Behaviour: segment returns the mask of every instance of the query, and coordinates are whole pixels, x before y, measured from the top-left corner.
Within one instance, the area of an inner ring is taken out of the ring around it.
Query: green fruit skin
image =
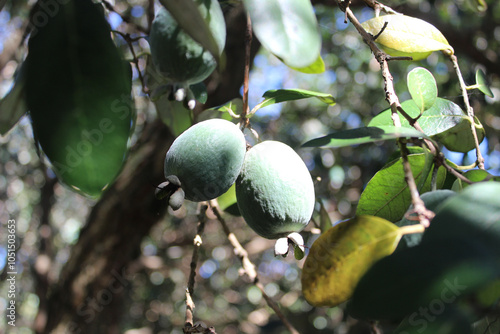
[[[314,186],[309,171],[304,163],[294,150],[285,144],[275,141],[265,141],[256,145],[248,151],[240,174],[236,182],[236,194],[238,206],[241,214],[249,226],[260,236],[270,239],[276,239],[287,235],[292,232],[301,232],[309,222],[314,209],[315,199]]]
[[[174,141],[166,155],[164,167],[166,177],[173,175],[177,176],[185,193],[185,198],[192,201],[202,201],[214,199],[227,191],[235,181],[242,167],[246,151],[246,142],[243,134],[235,124],[223,119],[210,119],[196,124],[185,131]]]
[[[181,83],[189,85],[201,82],[209,76],[216,68],[217,62],[209,51],[204,49],[186,33],[180,28],[178,24],[165,8],[161,7],[153,21],[149,37],[149,41],[153,63],[158,71],[168,79],[171,83]],[[221,53],[225,45],[226,29],[223,13],[217,0],[195,0],[202,15],[208,24]]]

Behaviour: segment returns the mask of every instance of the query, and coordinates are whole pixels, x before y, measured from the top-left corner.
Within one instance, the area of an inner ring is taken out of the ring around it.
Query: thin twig
[[[471,181],[464,176],[447,163],[443,155],[442,157],[440,153],[441,159],[437,161],[449,172],[451,173],[458,179],[469,184],[472,184],[472,181]]]
[[[424,203],[420,197],[418,190],[408,158],[408,150],[405,143],[401,139],[398,143],[400,147],[403,163],[403,167],[405,176],[405,180],[407,184],[409,189],[414,211],[417,215],[419,221],[424,227],[428,227],[430,224],[430,220],[434,217],[434,213],[426,208]]]
[[[348,18],[362,37],[365,43],[369,46],[380,65],[384,82],[384,89],[387,101],[391,107],[392,113],[392,118],[395,126],[399,127],[401,126],[401,122],[397,114],[397,110],[402,108],[398,98],[396,94],[393,82],[393,78],[390,72],[388,64],[388,60],[390,57],[377,46],[372,35],[367,32],[362,26],[349,7],[345,8],[345,12]]]
[[[252,25],[250,17],[247,12],[247,24],[245,34],[245,67],[244,72],[243,95],[243,109],[241,115],[240,123],[240,127],[242,130],[247,127],[249,122],[247,116],[249,109],[248,97],[249,85],[250,60],[251,58],[251,45],[253,36],[252,35]]]
[[[345,7],[345,11],[347,16],[362,37],[365,43],[369,46],[380,65],[384,82],[384,88],[386,99],[391,107],[391,116],[394,124],[397,128],[401,126],[401,122],[398,111],[417,129],[422,130],[415,120],[410,117],[403,109],[394,88],[393,79],[389,69],[388,60],[391,58],[377,46],[372,35],[367,32],[361,25],[349,7]],[[420,222],[424,227],[428,227],[434,215],[432,211],[427,210],[419,194],[408,159],[408,153],[406,143],[401,139],[397,141],[400,147],[402,156],[405,179],[410,191],[411,200],[415,211]],[[425,140],[426,144],[437,157],[438,150],[431,141]],[[379,6],[378,2],[374,1],[369,1],[372,6]]]
[[[449,57],[453,64],[453,66],[457,75],[462,93],[467,113],[471,123],[471,131],[473,136],[476,149],[477,162],[479,169],[485,169],[484,163],[484,159],[482,155],[479,147],[479,143],[475,126],[475,122],[474,111],[470,104],[467,90],[467,86],[465,83],[458,64],[457,57],[452,54]]]
[[[261,292],[269,307],[271,307],[287,329],[293,334],[300,334],[286,318],[277,305],[265,291],[264,286],[259,281],[255,265],[249,260],[248,253],[240,243],[234,234],[229,229],[224,219],[220,213],[217,202],[213,200],[209,202],[211,208],[221,225],[227,237],[234,249],[235,254],[240,258],[244,272],[246,273],[251,280],[253,284],[257,286]]]
[[[381,29],[374,37],[373,35],[373,40],[375,40],[376,41],[378,37],[382,34],[387,27],[388,25],[388,21],[386,21]]]
[[[201,205],[199,215],[198,213],[199,220],[197,229],[197,233],[193,241],[194,246],[190,266],[190,271],[186,293],[186,307],[185,324],[183,330],[184,333],[193,333],[192,329],[194,325],[194,311],[195,305],[192,299],[192,295],[194,290],[196,271],[198,259],[198,251],[201,246],[202,242],[201,236],[203,232],[206,220],[206,212],[209,206],[205,205]]]
[[[113,32],[121,36],[126,42],[129,48],[133,58],[132,57],[132,62],[135,66],[137,70],[139,79],[141,83],[143,93],[148,94],[149,94],[149,90],[146,85],[145,79],[141,71],[139,64],[139,60],[136,54],[134,49],[133,42],[139,39],[144,38],[142,37],[133,38],[127,33],[123,33],[119,31],[113,30]]]

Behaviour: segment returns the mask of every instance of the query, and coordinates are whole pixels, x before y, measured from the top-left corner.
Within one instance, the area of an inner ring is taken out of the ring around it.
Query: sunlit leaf
[[[463,152],[467,152],[475,148],[474,138],[471,132],[471,124],[470,119],[458,105],[446,99],[437,98],[432,107],[426,110],[418,120],[420,126],[426,135],[441,143],[448,149],[452,151]],[[386,109],[376,116],[369,122],[368,126],[392,125],[393,123],[391,116],[391,109]],[[410,117],[415,118],[420,115],[420,110],[413,100],[406,100],[401,105],[404,110]],[[475,126],[479,142],[483,140],[485,135],[485,131],[482,125],[476,117],[475,119]],[[399,114],[402,126],[406,127],[410,127],[409,123],[403,116]]]
[[[412,137],[421,138],[427,138],[427,136],[421,132],[413,128],[389,126],[379,126],[375,127],[365,127],[340,131],[329,135],[311,140],[302,145],[305,147],[340,147],[356,145],[400,138],[408,138]]]
[[[433,75],[426,68],[418,67],[409,72],[407,78],[407,83],[410,94],[413,100],[421,112],[423,112],[433,106],[437,98],[438,94],[437,85]]]
[[[443,51],[449,54],[454,54],[453,49],[442,34],[437,28],[423,20],[403,15],[386,15],[373,18],[364,22],[362,25],[365,30],[374,36],[378,35],[382,30],[387,21],[387,25],[383,31],[376,40],[390,56],[410,56],[415,60],[420,60],[426,58],[434,51]]]
[[[109,24],[105,18],[101,6],[89,0],[81,0],[61,3],[59,9],[29,40],[29,52],[26,61],[26,95],[35,138],[52,165],[53,169],[61,182],[82,193],[96,198],[115,179],[122,167],[128,151],[128,143],[135,117],[131,95],[131,82],[132,72],[129,64],[124,62],[111,37]]]
[[[237,202],[235,189],[235,185],[233,184],[226,193],[223,194],[217,198],[217,199],[220,209],[225,211],[229,209],[229,208],[234,209],[233,207],[236,206],[236,210],[238,210],[239,211],[237,207]]]
[[[475,74],[477,88],[483,93],[488,96],[492,98],[495,96],[489,87],[486,77],[484,73],[480,68],[476,72],[476,76]]]
[[[368,183],[361,195],[358,204],[356,214],[359,215],[366,214],[381,217],[393,222],[399,221],[411,204],[411,196],[405,179],[402,161],[402,157],[389,163],[376,173]],[[407,155],[412,170],[415,181],[418,183],[423,176],[423,172],[426,162],[425,153]],[[446,176],[446,172],[444,167],[439,167],[437,174],[437,189],[441,188]],[[432,171],[427,175],[425,175],[426,181],[420,193],[430,192],[431,186]]]
[[[316,17],[310,0],[289,0],[285,1],[275,0],[243,0],[244,4],[250,16],[252,22],[252,26],[256,36],[264,47],[280,59],[287,65],[293,68],[304,68],[310,66],[317,61],[321,47],[321,37],[319,33]]]
[[[222,111],[220,112],[238,115],[243,111],[243,102],[241,98],[235,98],[230,101],[226,103],[223,105],[211,108],[209,109],[211,110]]]
[[[323,60],[321,56],[318,56],[318,57],[315,62],[308,66],[307,67],[297,68],[292,67],[292,69],[296,70],[303,73],[312,74],[316,74],[323,73],[325,70],[325,65]]]
[[[278,103],[296,100],[308,98],[317,98],[321,101],[329,105],[335,105],[336,103],[334,97],[330,94],[300,89],[279,89],[275,90],[269,90],[265,92],[263,96],[264,100],[254,107],[253,112],[261,108]]]
[[[206,49],[218,60],[221,53],[222,52],[221,43],[216,41],[207,23],[201,14],[196,3],[192,0],[185,0],[181,1],[173,0],[160,0],[160,2],[168,11],[177,22],[182,29],[194,40],[199,43],[202,47]]]
[[[10,91],[0,101],[0,135],[5,135],[20,119],[23,115],[27,113],[28,109],[26,102],[25,91],[25,72],[23,64],[21,64],[18,74],[16,77],[14,85]]]
[[[305,298],[313,306],[335,306],[349,299],[360,278],[372,264],[381,258],[390,254],[394,251],[401,237],[396,226],[384,219],[371,216],[359,216],[337,224],[321,235],[312,245],[303,267],[302,276],[302,290]]]

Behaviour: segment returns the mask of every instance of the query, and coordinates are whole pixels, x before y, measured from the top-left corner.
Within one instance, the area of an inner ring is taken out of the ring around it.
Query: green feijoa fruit
[[[236,193],[238,206],[241,214],[247,223],[257,234],[269,239],[275,239],[287,236],[292,232],[300,232],[309,222],[313,212],[315,201],[314,187],[311,176],[305,164],[296,152],[290,147],[280,142],[274,141],[264,141],[254,146],[248,151],[240,174],[236,182]]]
[[[181,83],[187,86],[193,84],[201,82],[205,79],[215,70],[217,63],[211,53],[194,40],[184,31],[180,28],[178,24],[169,12],[162,6],[157,13],[153,22],[149,37],[149,41],[153,63],[158,71],[171,83]],[[202,16],[206,21],[219,49],[219,55],[221,54],[225,44],[226,32],[226,28],[223,13],[217,0],[194,0]]]
[[[166,177],[174,175],[180,180],[181,186],[185,193],[185,198],[192,201],[202,201],[214,199],[227,191],[235,181],[242,167],[246,151],[246,142],[243,134],[236,125],[229,121],[221,119],[211,119],[196,124],[186,130],[174,141],[166,155],[164,169]]]

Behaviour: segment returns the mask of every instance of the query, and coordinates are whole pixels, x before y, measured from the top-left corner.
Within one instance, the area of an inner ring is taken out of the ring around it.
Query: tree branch
[[[403,163],[403,167],[405,176],[405,180],[408,186],[410,193],[412,201],[413,206],[413,210],[417,215],[419,221],[424,227],[428,227],[430,224],[430,222],[434,216],[434,213],[426,208],[424,203],[420,197],[418,190],[408,158],[408,150],[405,143],[401,140],[398,141],[401,152]]]
[[[398,111],[416,128],[422,131],[415,120],[410,117],[403,109],[394,88],[393,79],[389,69],[388,60],[395,60],[382,51],[375,43],[375,38],[364,29],[351,10],[345,3],[339,0],[339,5],[341,9],[345,11],[347,17],[357,30],[362,37],[365,43],[369,46],[380,65],[384,82],[384,88],[386,99],[391,107],[391,117],[395,126],[401,127],[401,121],[399,117]],[[426,209],[424,204],[420,197],[408,159],[408,153],[406,144],[402,139],[398,139],[398,144],[400,148],[402,157],[405,179],[410,191],[411,200],[415,211],[420,222],[423,226],[428,227],[434,215],[432,211]],[[437,152],[437,148],[428,140],[426,143],[434,154]],[[377,1],[366,1],[375,9],[381,6]],[[384,6],[385,11],[389,8]]]
[[[206,220],[206,213],[208,206],[203,204],[200,208],[200,211],[198,215],[199,220],[198,222],[197,233],[193,241],[194,246],[190,266],[190,272],[188,280],[188,286],[186,290],[186,308],[185,325],[183,329],[183,333],[189,333],[189,331],[194,325],[194,311],[195,305],[192,296],[194,289],[195,280],[198,257],[198,251],[202,244],[202,240],[201,236],[203,232]]]

